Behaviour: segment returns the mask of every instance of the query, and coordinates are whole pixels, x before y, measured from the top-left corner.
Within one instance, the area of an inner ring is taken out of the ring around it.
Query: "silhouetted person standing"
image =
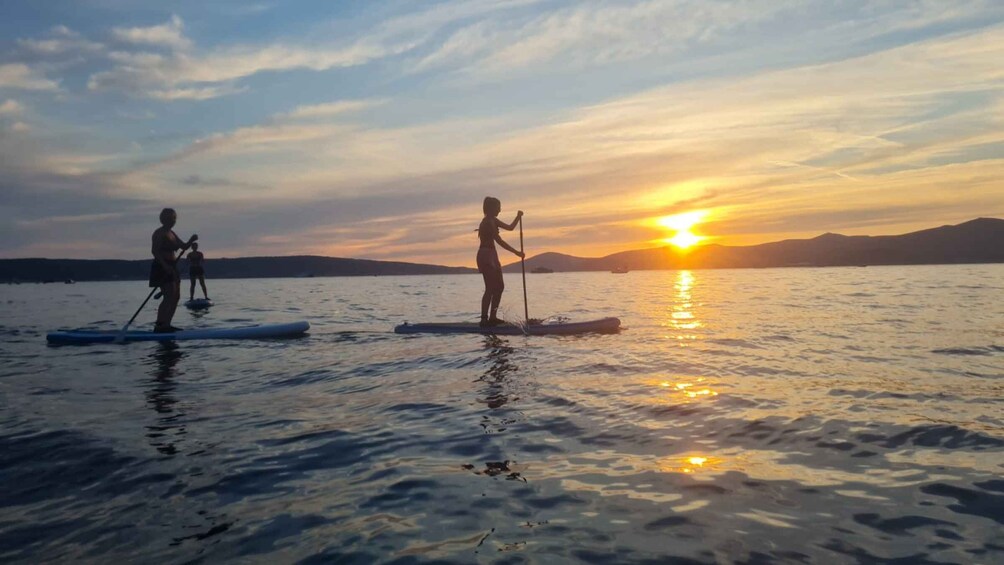
[[[173,230],[177,220],[176,211],[170,208],[166,208],[161,211],[160,216],[161,227],[154,231],[152,235],[152,252],[154,259],[151,265],[149,287],[159,287],[162,294],[162,301],[159,308],[154,332],[168,333],[178,331],[171,323],[180,298],[180,277],[177,267],[177,258],[175,252],[179,250],[185,251],[198,239],[198,235],[192,235],[187,243],[182,243]]]
[[[523,214],[521,210],[517,212],[515,219],[509,224],[504,223],[496,217],[501,213],[501,204],[498,199],[491,197],[485,197],[483,204],[484,217],[479,226],[478,233],[480,244],[477,256],[477,262],[478,270],[482,273],[485,285],[485,291],[482,299],[480,325],[484,327],[500,324],[497,313],[504,287],[502,269],[495,245],[496,242],[504,248],[520,257],[524,257],[523,253],[515,249],[500,238],[499,227],[511,231],[517,226]]]
[[[195,286],[197,279],[200,284],[204,297],[208,301],[208,297],[204,275],[204,256],[202,252],[198,251],[199,248],[198,243],[192,243],[192,252],[188,254],[190,283],[190,300],[194,299]]]

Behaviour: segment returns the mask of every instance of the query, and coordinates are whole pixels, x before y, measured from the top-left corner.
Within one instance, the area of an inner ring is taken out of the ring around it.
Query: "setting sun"
[[[687,249],[695,245],[705,238],[694,234],[690,231],[692,227],[696,225],[707,216],[707,211],[694,211],[660,218],[657,222],[660,226],[667,228],[676,232],[673,237],[663,240],[681,249]]]

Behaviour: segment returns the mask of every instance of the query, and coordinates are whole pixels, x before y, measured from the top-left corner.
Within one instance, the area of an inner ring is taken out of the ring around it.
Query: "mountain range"
[[[712,268],[747,268],[821,266],[907,265],[924,264],[995,263],[1004,262],[1004,219],[980,218],[968,222],[893,236],[849,236],[827,233],[811,239],[795,239],[750,246],[727,246],[712,244],[684,250],[671,246],[621,252],[598,258],[587,258],[555,253],[544,253],[525,260],[527,270],[542,268],[556,271],[607,271],[616,269],[639,270]],[[519,272],[521,265],[517,262],[504,267],[505,272]]]
[[[1004,263],[1004,219],[980,218],[968,222],[893,236],[849,236],[827,233],[811,239],[796,239],[751,246],[704,245],[685,251],[669,246],[621,252],[598,258],[579,257],[550,252],[534,256],[526,260],[527,271],[542,267],[556,272],[589,271],[717,268],[738,268],[989,263]],[[280,277],[465,274],[477,273],[476,269],[424,264],[313,256],[287,256],[207,259],[207,274],[212,278],[257,278]],[[0,259],[0,281],[49,282],[72,280],[142,280],[148,277],[150,260],[29,259]],[[517,262],[503,268],[508,272],[519,272],[521,265]]]

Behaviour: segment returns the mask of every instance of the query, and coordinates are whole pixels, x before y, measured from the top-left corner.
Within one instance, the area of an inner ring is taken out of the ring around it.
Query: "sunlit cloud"
[[[143,45],[160,46],[176,49],[186,49],[191,47],[191,41],[184,36],[184,24],[181,18],[176,15],[172,15],[171,19],[163,24],[146,27],[112,28],[111,33],[112,37],[121,42]]]
[[[25,90],[51,91],[58,90],[59,86],[58,82],[47,78],[41,70],[32,68],[25,64],[21,63],[12,63],[8,64],[0,64],[0,88],[5,88]]]
[[[67,56],[78,57],[82,55],[90,55],[101,52],[106,48],[99,42],[88,40],[80,34],[63,25],[58,25],[53,27],[44,38],[26,38],[18,39],[17,43],[23,52],[36,58],[47,59],[52,57]]]
[[[285,115],[285,117],[296,119],[311,119],[326,118],[354,112],[387,103],[387,100],[343,100],[321,104],[298,106]]]
[[[24,106],[15,100],[13,99],[8,99],[1,103],[0,104],[0,115],[9,115],[20,114],[24,110]]]

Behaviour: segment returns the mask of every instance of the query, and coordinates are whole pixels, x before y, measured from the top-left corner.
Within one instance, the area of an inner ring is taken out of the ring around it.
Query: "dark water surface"
[[[529,275],[531,315],[582,320],[617,314],[628,328],[618,335],[573,337],[397,336],[390,331],[397,322],[474,320],[481,284],[478,276],[352,278],[208,281],[217,306],[204,313],[178,312],[177,326],[206,327],[306,319],[314,326],[308,337],[291,340],[47,347],[44,332],[63,327],[119,328],[146,294],[142,283],[1,286],[0,298],[0,561],[359,563],[386,562],[607,563],[1004,563],[1004,265],[977,266],[653,272]],[[519,277],[510,275],[505,308],[515,317],[522,313]],[[141,317],[139,327],[151,326],[153,307]]]

